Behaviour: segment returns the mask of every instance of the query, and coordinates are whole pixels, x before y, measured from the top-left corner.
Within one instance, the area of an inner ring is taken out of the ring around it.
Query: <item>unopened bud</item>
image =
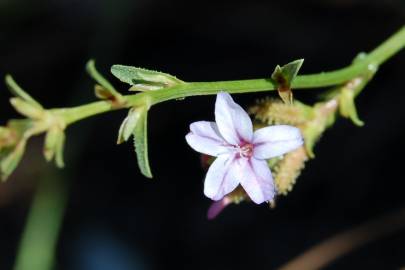
[[[36,106],[34,106],[30,103],[27,102],[20,98],[12,98],[11,97],[10,102],[15,109],[21,114],[29,118],[34,119],[40,119],[43,117],[44,113],[43,109]]]

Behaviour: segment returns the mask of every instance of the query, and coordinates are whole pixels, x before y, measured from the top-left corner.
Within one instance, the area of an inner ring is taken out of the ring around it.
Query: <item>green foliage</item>
[[[340,103],[339,110],[341,115],[346,118],[350,118],[355,125],[359,126],[363,126],[364,122],[359,119],[356,108],[354,99],[355,99],[354,91],[352,89],[348,88],[343,88],[339,96],[339,105]]]
[[[65,138],[64,131],[66,126],[63,118],[56,114],[51,110],[46,110],[35,100],[18,86],[16,82],[8,74],[6,81],[11,91],[16,97],[11,98],[10,102],[15,109],[27,119],[10,120],[6,127],[0,127],[0,173],[3,181],[7,179],[9,175],[13,172],[21,160],[24,153],[27,141],[31,136],[40,134],[46,132],[43,154],[48,162],[54,159],[57,166],[64,167],[63,158],[63,147]]]
[[[229,93],[249,93],[274,90],[276,88],[285,103],[292,103],[292,96],[291,87],[304,89],[337,86],[337,90],[329,99],[335,103],[332,107],[328,102],[322,102],[323,106],[315,106],[313,111],[298,103],[286,108],[276,105],[270,108],[271,117],[267,117],[267,121],[294,123],[301,128],[306,130],[304,134],[307,151],[311,155],[313,146],[326,128],[334,122],[335,112],[338,107],[342,116],[350,118],[357,124],[362,124],[357,115],[354,100],[376,71],[379,66],[405,47],[405,26],[368,54],[361,54],[352,64],[339,70],[296,76],[304,60],[296,60],[282,67],[277,66],[270,79],[258,79],[211,82],[194,82],[186,83],[169,74],[128,66],[116,65],[112,66],[111,71],[117,78],[131,86],[130,90],[144,91],[153,90],[162,90],[125,96],[120,95],[111,84],[96,70],[94,61],[89,61],[87,68],[88,72],[98,83],[95,88],[96,96],[109,101],[100,101],[71,108],[45,109],[21,88],[17,84],[10,75],[6,76],[5,80],[10,90],[16,97],[11,100],[12,105],[29,119],[9,121],[6,127],[0,127],[0,172],[3,179],[11,173],[21,158],[25,148],[26,142],[31,136],[43,133],[47,133],[44,152],[46,159],[50,160],[54,159],[59,167],[63,167],[63,146],[65,139],[64,129],[69,125],[86,118],[99,114],[122,108],[133,108],[120,129],[118,143],[129,140],[131,132],[134,135],[138,164],[143,174],[148,177],[152,176],[148,160],[147,139],[147,114],[151,104],[156,104],[170,100],[181,100],[188,96],[213,95],[225,90]],[[361,84],[350,84],[361,78]]]
[[[6,75],[5,80],[5,82],[9,89],[11,93],[17,97],[21,98],[21,99],[35,107],[39,108],[37,109],[42,109],[42,106],[36,101],[18,85],[14,80],[11,75]]]
[[[29,118],[34,119],[41,119],[43,116],[43,109],[36,106],[29,102],[17,97],[15,97],[10,99],[10,102],[15,109],[17,111],[21,114]]]
[[[65,134],[63,131],[60,135],[59,133],[59,139],[58,137],[57,142],[55,148],[55,162],[58,168],[62,168],[65,166],[64,163],[63,157],[65,140]]]
[[[15,169],[21,160],[24,153],[27,139],[25,135],[32,127],[32,121],[28,119],[24,119],[22,120],[10,120],[6,127],[1,127],[0,130],[0,177],[2,181],[6,181],[9,176]]]
[[[128,140],[130,136],[134,133],[134,131],[144,109],[143,107],[139,108],[132,107],[129,111],[127,116],[122,123],[119,130],[119,136],[118,134],[117,144],[120,144]]]
[[[48,162],[54,159],[55,159],[56,166],[60,168],[64,167],[63,154],[65,135],[63,129],[56,125],[52,125],[54,126],[51,126],[46,134],[43,152],[45,157]]]
[[[164,73],[130,66],[118,65],[112,65],[111,70],[112,74],[120,80],[132,86],[129,90],[137,91],[141,91],[156,90],[173,86],[185,83],[174,76]]]
[[[95,86],[95,94],[98,98],[102,99],[113,100],[122,103],[123,99],[122,95],[113,87],[113,85],[98,72],[95,66],[95,61],[93,60],[89,60],[86,65],[86,69],[89,75],[99,84]]]
[[[147,128],[147,117],[148,111],[150,107],[150,100],[147,95],[141,104],[130,109],[127,116],[123,121],[120,127],[118,135],[117,144],[120,144],[126,141],[133,135],[134,139],[135,151],[137,156],[138,166],[143,175],[149,178],[152,178],[152,175],[149,163],[148,156]]]
[[[152,178],[152,175],[149,163],[148,154],[147,131],[147,110],[146,108],[140,112],[139,119],[133,133],[134,137],[134,141],[135,149],[137,156],[138,165],[143,175],[149,178]]]
[[[1,158],[0,163],[0,173],[2,181],[5,181],[9,176],[15,169],[21,160],[25,150],[26,142],[27,141],[23,140],[18,143],[14,149],[6,149],[2,151],[2,155],[5,155]]]
[[[281,67],[277,65],[274,71],[271,76],[271,77],[275,82],[277,84],[277,88],[279,95],[284,102],[288,104],[292,104],[293,100],[293,95],[291,90],[291,86],[292,82],[295,78],[305,59],[300,59],[289,63]]]

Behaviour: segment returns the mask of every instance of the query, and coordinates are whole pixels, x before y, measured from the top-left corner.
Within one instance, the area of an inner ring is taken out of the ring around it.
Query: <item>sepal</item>
[[[121,104],[125,101],[123,97],[114,87],[111,83],[98,72],[95,66],[95,61],[90,59],[86,65],[86,69],[88,73],[98,84],[96,84],[94,89],[96,97],[103,99],[112,101]]]
[[[52,161],[54,159],[57,166],[57,167],[62,168],[64,167],[63,154],[65,138],[65,135],[63,129],[55,125],[55,126],[50,127],[47,133],[46,132],[44,147],[43,152],[45,157],[48,162]]]

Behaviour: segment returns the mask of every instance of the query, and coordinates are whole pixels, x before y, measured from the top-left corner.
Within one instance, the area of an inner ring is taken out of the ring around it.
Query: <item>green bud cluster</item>
[[[46,133],[43,151],[45,157],[47,161],[55,160],[57,167],[64,167],[63,156],[63,150],[65,138],[64,132],[65,126],[63,118],[52,112],[52,110],[46,110],[36,101],[29,95],[8,75],[6,78],[6,82],[10,90],[15,96],[10,99],[10,102],[17,112],[26,117],[26,119],[22,119],[10,120],[5,127],[0,127],[0,172],[1,178],[4,182],[14,170],[22,159],[28,139],[32,136],[42,133]]]

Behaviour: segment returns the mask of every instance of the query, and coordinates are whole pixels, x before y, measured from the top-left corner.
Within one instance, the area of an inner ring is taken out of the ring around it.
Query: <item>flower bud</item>
[[[21,114],[29,118],[34,119],[40,119],[44,116],[44,112],[43,109],[36,106],[33,106],[31,103],[27,102],[20,98],[10,98],[10,102],[15,109]]]

